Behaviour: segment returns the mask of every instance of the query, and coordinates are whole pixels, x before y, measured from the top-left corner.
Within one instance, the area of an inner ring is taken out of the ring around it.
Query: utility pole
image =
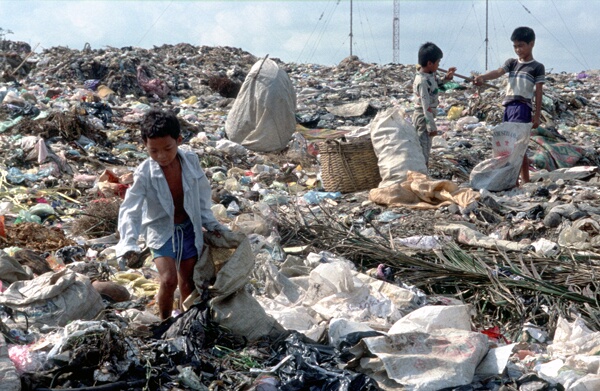
[[[394,0],[393,7],[393,58],[392,63],[399,63],[399,7],[400,9],[399,2],[401,0]]]
[[[485,69],[487,72],[488,68],[488,45],[489,41],[488,36],[488,0],[486,0],[486,31],[485,44],[486,48],[485,57]]]
[[[352,5],[353,7],[353,2],[354,1],[350,0],[350,35],[349,33],[350,41],[350,57],[352,57],[353,53],[352,49],[353,43],[352,38],[353,40],[353,29],[352,31],[353,23],[353,10]]]

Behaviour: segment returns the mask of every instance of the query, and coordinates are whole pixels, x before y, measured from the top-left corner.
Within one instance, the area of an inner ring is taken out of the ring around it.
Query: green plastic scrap
[[[0,133],[2,133],[4,132],[21,121],[23,118],[24,117],[20,116],[12,120],[0,123]]]

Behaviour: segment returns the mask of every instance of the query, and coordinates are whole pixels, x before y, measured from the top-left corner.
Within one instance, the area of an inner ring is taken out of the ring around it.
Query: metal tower
[[[393,5],[393,58],[392,63],[399,63],[399,32],[400,34],[399,27],[399,8],[400,8],[399,4],[400,0],[394,0]]]

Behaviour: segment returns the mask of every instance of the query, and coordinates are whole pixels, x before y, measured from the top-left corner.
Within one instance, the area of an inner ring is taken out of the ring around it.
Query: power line
[[[363,44],[365,47],[366,54],[369,55],[369,46],[367,43],[366,34],[364,31],[363,18],[363,14],[370,34],[371,40],[373,43],[373,47],[376,53],[379,63],[381,63],[381,57],[379,54],[378,47],[374,38],[372,29],[371,28],[371,24],[367,12],[364,12],[364,8],[360,4],[358,8],[359,12],[359,18],[360,22],[361,30],[363,34]],[[363,3],[358,3],[361,4]]]
[[[336,9],[340,2],[340,0],[337,0],[333,6],[329,14],[326,14],[326,19],[320,31],[316,41],[308,58],[307,61],[308,63],[312,59],[325,33],[326,29],[329,24]]]
[[[468,20],[470,14],[473,9],[474,8],[471,8],[465,17],[465,18],[457,34],[455,39],[450,48],[449,53],[452,53],[455,46]]]
[[[316,29],[323,17],[325,12],[323,11],[320,16],[318,20],[305,43],[297,58],[296,63],[298,63],[308,44],[311,40]]]
[[[577,42],[574,38],[569,29],[561,14],[558,10],[555,4],[554,0],[552,0],[552,3],[559,16],[569,35],[573,41],[581,57],[585,64],[586,68],[586,69],[590,69],[589,65],[588,65],[582,52]]]
[[[137,46],[139,46],[141,42],[146,36],[154,27],[158,21],[159,21],[170,6],[172,4],[173,0],[171,0],[167,5],[160,15],[155,20],[152,24],[146,31],[140,39],[136,45]]]
[[[584,67],[588,67],[580,61],[559,39],[527,8],[523,3],[519,0],[519,3],[525,10],[527,12],[549,33],[578,63]]]

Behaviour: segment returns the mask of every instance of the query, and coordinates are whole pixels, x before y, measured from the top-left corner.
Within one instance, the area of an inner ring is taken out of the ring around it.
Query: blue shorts
[[[197,249],[195,245],[195,234],[193,225],[190,219],[180,224],[175,224],[174,234],[160,249],[151,249],[153,259],[160,257],[170,257],[176,260],[178,264],[182,260],[183,260],[195,257],[198,255]]]
[[[526,103],[520,102],[512,102],[506,105],[503,117],[503,122],[526,123],[532,122],[532,109]]]

